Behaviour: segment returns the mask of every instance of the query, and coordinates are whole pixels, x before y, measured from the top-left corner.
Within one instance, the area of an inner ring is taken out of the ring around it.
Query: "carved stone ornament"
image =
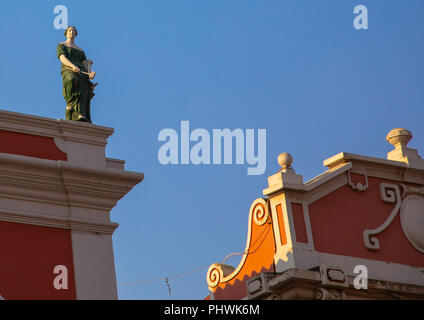
[[[375,237],[371,237],[372,235],[376,235],[380,233],[386,229],[391,223],[396,216],[400,208],[401,204],[401,199],[399,187],[398,185],[385,183],[380,183],[380,193],[381,199],[385,202],[392,203],[396,203],[395,207],[392,211],[387,219],[382,225],[377,228],[364,230],[363,235],[364,245],[369,249],[374,250],[378,250],[380,247],[379,240]]]
[[[266,300],[283,300],[282,298],[279,294],[275,293],[271,294],[269,297],[268,296]]]
[[[392,222],[400,210],[400,217],[401,225],[405,235],[413,247],[424,254],[424,188],[417,188],[401,185],[403,189],[402,198],[401,196],[399,186],[395,184],[381,183],[380,186],[380,194],[382,201],[396,204],[389,216],[383,224],[377,228],[364,230],[363,235],[364,245],[369,249],[374,250],[378,250],[380,246],[378,239],[372,236],[380,233],[386,229]]]
[[[346,296],[343,290],[331,288],[324,288],[322,287],[315,290],[315,299],[318,300],[345,300]]]
[[[351,178],[350,171],[347,172],[348,178],[348,182],[351,189],[360,192],[362,192],[367,190],[369,186],[368,183],[368,178],[366,173],[363,173],[365,180],[365,185],[359,182],[354,183]]]
[[[402,205],[400,211],[400,217],[402,228],[407,238],[412,245],[420,252],[424,253],[424,198],[416,195],[409,195],[402,201]]]

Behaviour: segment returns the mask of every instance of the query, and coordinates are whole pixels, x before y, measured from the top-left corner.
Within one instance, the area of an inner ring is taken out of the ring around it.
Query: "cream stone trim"
[[[295,188],[293,184],[283,182],[285,177],[279,173],[273,176],[268,179],[276,180],[276,178],[280,179],[281,183],[275,185],[267,188],[262,191],[265,196],[272,197],[282,192],[293,194],[297,194],[301,193],[304,194],[315,189],[340,175],[344,172],[350,170],[352,167],[352,163],[348,162],[349,163],[343,163],[333,167],[325,172],[303,184],[297,184]]]
[[[384,261],[361,258],[320,252],[307,250],[295,247],[293,251],[294,265],[283,270],[284,271],[292,268],[307,269],[318,267],[323,264],[340,267],[347,275],[356,276],[357,274],[353,273],[355,266],[360,265],[366,266],[368,270],[368,278],[384,281],[392,281],[402,283],[424,286],[424,267],[417,267]]]
[[[106,158],[106,167],[114,169],[125,170],[125,160],[116,159],[112,158]]]
[[[393,281],[385,281],[372,279],[368,279],[368,290],[358,290],[354,288],[355,276],[346,276],[346,286],[327,285],[318,271],[313,271],[296,268],[286,271],[280,274],[272,274],[264,273],[249,280],[248,285],[253,282],[260,282],[260,289],[251,295],[248,290],[247,297],[251,300],[263,299],[270,300],[309,300],[313,299],[326,300],[356,300],[360,299],[364,300],[387,299],[421,299],[424,295],[424,287],[421,285],[409,284]]]
[[[359,161],[373,163],[381,165],[401,167],[407,168],[409,166],[406,164],[401,162],[390,160],[379,158],[372,157],[361,155],[343,152],[341,152],[323,161],[323,165],[327,167],[331,168],[342,163],[353,161]]]
[[[143,174],[116,169],[106,168],[85,167],[64,161],[57,161],[41,159],[17,155],[0,153],[0,220],[12,222],[24,223],[68,229],[72,229],[112,234],[118,225],[109,221],[109,212],[125,194],[131,190],[134,185],[143,180]]]
[[[0,153],[0,167],[2,170],[0,177],[0,182],[20,186],[30,186],[33,188],[40,188],[57,191],[57,187],[65,185],[71,191],[82,190],[90,193],[90,195],[97,195],[101,197],[112,196],[113,201],[118,199],[144,178],[144,174],[117,169],[109,168],[105,168],[85,167],[64,161],[59,161],[47,160],[17,155]],[[38,173],[41,169],[43,174]],[[19,190],[21,193],[26,191]]]
[[[364,156],[342,152],[324,161],[324,165],[330,168],[329,170],[306,182],[299,188],[283,187],[270,187],[263,190],[263,194],[270,197],[282,192],[301,200],[311,203],[331,192],[330,189],[334,191],[333,185],[341,186],[349,183],[353,184],[350,178],[350,173],[362,174],[365,175],[366,181],[371,177],[394,180],[394,181],[416,183],[424,183],[424,175],[417,175],[415,169],[408,169],[408,165],[402,162]],[[348,170],[347,178],[342,178],[343,182],[340,183],[340,176]],[[320,185],[332,184],[331,187],[326,186],[321,190]],[[362,186],[364,189],[366,186]],[[326,192],[324,189],[328,189]]]
[[[309,213],[308,206],[306,202],[301,202],[294,200],[290,200],[289,202],[288,217],[290,225],[291,230],[291,234],[293,234],[293,238],[294,246],[302,248],[311,250],[315,250],[314,245]],[[294,219],[293,218],[292,205],[293,203],[300,204],[302,205],[303,215],[307,239],[306,243],[297,241],[297,237],[295,229]]]
[[[274,255],[274,261],[276,272],[280,272],[281,267],[284,263],[288,261],[288,253],[292,251],[292,245],[293,247],[292,239],[292,235],[293,223],[289,221],[289,212],[291,212],[291,206],[288,201],[287,196],[283,193],[270,198],[270,207],[273,224],[274,237],[276,246],[276,251]],[[285,234],[287,243],[283,245],[281,232],[279,224],[279,219],[277,209],[277,205],[281,205],[282,213],[282,217],[280,217],[284,220],[280,222],[285,226]]]
[[[106,223],[97,222],[88,220],[70,217],[65,217],[46,215],[39,214],[37,215],[20,212],[16,210],[10,210],[0,209],[0,221],[19,223],[62,229],[77,230],[99,233],[112,234],[119,225],[119,224],[114,222]]]
[[[398,185],[385,183],[380,183],[380,196],[384,202],[393,203],[397,203],[389,216],[383,224],[377,228],[373,229],[367,229],[363,231],[363,237],[364,245],[369,249],[374,250],[378,250],[380,247],[379,240],[375,237],[371,237],[372,235],[376,235],[380,233],[386,229],[391,223],[396,216],[400,208],[401,204],[401,199],[399,187]]]
[[[308,242],[306,246],[305,245],[306,248],[311,250],[315,250],[311,224],[310,219],[308,204],[304,203],[303,204],[304,219],[305,223],[306,231],[308,239]]]
[[[76,294],[78,300],[116,300],[118,297],[117,292],[116,279],[113,250],[112,236],[107,234],[96,234],[92,232],[87,232],[79,230],[72,230],[71,235]]]
[[[322,198],[342,187],[348,185],[348,179],[347,174],[340,174],[334,176],[332,180],[317,186],[304,195],[304,201],[308,206]]]
[[[55,120],[50,118],[19,113],[10,111],[0,110],[0,129],[5,130],[36,135],[57,138],[62,138],[65,140],[101,146],[105,146],[107,143],[106,139],[114,132],[113,128],[106,127],[93,124],[59,119]],[[62,150],[64,147],[57,146]]]
[[[333,167],[325,172],[314,178],[305,183],[304,190],[307,191],[311,191],[315,189],[333,179],[337,177],[343,173],[352,169],[352,164],[353,163],[349,162],[347,163],[343,163]]]
[[[302,190],[286,189],[280,191],[290,195],[291,200],[294,196],[298,201],[304,201],[309,204],[314,202],[331,192],[344,185],[349,184],[348,176],[341,173],[349,171],[349,173],[366,174],[368,179],[371,177],[407,183],[413,183],[424,184],[424,175],[418,174],[417,170],[413,169],[408,169],[406,164],[400,162],[390,161],[390,166],[376,162],[368,162],[352,160],[354,162],[339,162],[325,172],[310,180],[304,184]],[[324,188],[320,187],[324,184]]]
[[[368,177],[366,173],[367,172],[362,172],[363,175],[365,179],[365,185],[361,184],[363,183],[358,182],[355,184],[352,182],[350,174],[350,173],[349,169],[347,172],[348,178],[348,183],[351,188],[352,189],[359,192],[363,192],[367,190],[369,186],[368,183]]]

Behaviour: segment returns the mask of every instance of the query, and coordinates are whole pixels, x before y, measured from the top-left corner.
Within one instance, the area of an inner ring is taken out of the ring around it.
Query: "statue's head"
[[[68,26],[64,33],[66,37],[68,37],[71,35],[70,33],[69,36],[68,35],[68,30],[69,32],[72,28],[73,30],[73,34],[75,38],[78,34],[77,30],[75,26]]]

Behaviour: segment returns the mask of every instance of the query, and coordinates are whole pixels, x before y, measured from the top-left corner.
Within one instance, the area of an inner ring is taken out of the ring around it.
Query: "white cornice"
[[[120,224],[112,222],[106,223],[97,222],[71,217],[64,217],[38,214],[38,215],[22,213],[16,210],[10,210],[0,209],[0,221],[28,224],[47,227],[92,232],[107,234],[112,234],[119,225]]]
[[[112,128],[75,121],[70,121],[59,119],[56,120],[44,117],[29,115],[8,111],[0,110],[0,129],[10,131],[23,133],[55,138],[62,138],[67,141],[77,142],[101,146],[106,146],[108,137],[114,132],[114,129]]]
[[[0,220],[5,221],[67,229],[89,231],[108,234],[112,234],[119,224],[110,222],[110,211],[117,203],[123,197],[137,184],[142,181],[145,176],[141,173],[133,172],[122,169],[102,167],[88,167],[65,161],[56,161],[11,154],[0,153]]]
[[[329,168],[331,168],[345,162],[358,161],[372,163],[382,165],[406,168],[409,166],[402,162],[384,159],[355,154],[343,152],[340,153],[329,158],[323,161],[323,165]]]
[[[68,193],[69,203],[82,206],[86,205],[110,210],[116,203],[120,199],[134,187],[135,185],[143,180],[144,174],[120,169],[106,168],[84,167],[63,161],[57,161],[41,159],[17,155],[0,153],[0,198],[1,195],[50,201],[56,201],[63,202],[66,193]]]
[[[113,133],[115,129],[86,123],[41,117],[0,110],[0,129],[14,132],[53,138],[58,148],[67,154],[67,161],[50,160],[27,156],[4,153],[0,153],[0,220],[66,229],[89,231],[108,234],[112,234],[119,224],[110,222],[110,211],[117,203],[123,197],[137,184],[143,180],[145,174],[124,170],[124,160],[105,158],[105,147],[107,143],[107,138]]]

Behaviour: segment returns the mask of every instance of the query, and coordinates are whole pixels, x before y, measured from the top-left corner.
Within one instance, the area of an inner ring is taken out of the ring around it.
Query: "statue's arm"
[[[61,54],[59,57],[60,61],[66,66],[71,68],[73,71],[78,72],[81,70],[73,64],[65,55],[66,54]]]
[[[87,60],[82,61],[83,65],[84,65],[88,72],[91,72],[91,67],[93,63],[94,62],[90,59],[85,59]]]

